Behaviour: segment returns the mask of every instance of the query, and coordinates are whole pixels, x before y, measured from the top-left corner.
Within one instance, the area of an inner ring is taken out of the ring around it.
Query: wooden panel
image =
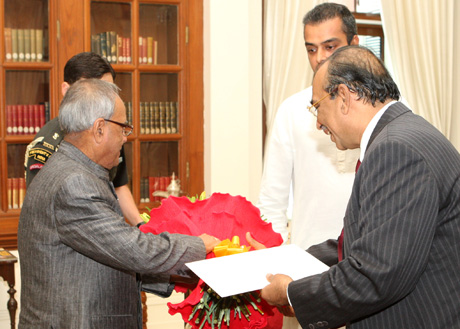
[[[203,132],[204,118],[203,67],[203,2],[200,0],[190,0],[188,8],[188,14],[189,18],[188,23],[189,29],[187,59],[187,65],[188,69],[186,79],[188,87],[189,110],[188,108],[189,115],[187,118],[188,131],[190,132],[186,148],[189,153],[189,176],[187,177],[190,195],[200,194],[204,189],[204,139]]]
[[[85,50],[84,45],[84,25],[84,9],[85,1],[81,0],[61,0],[58,4],[58,18],[60,29],[57,41],[57,66],[58,84],[54,87],[59,90],[58,95],[58,105],[62,99],[62,95],[60,91],[60,87],[63,81],[63,73],[66,62],[74,55]]]

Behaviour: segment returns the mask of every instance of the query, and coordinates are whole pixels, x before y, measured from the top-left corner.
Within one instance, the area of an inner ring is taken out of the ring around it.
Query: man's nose
[[[324,61],[327,57],[326,51],[321,48],[318,48],[317,51],[316,56],[316,60],[317,64],[319,64]]]

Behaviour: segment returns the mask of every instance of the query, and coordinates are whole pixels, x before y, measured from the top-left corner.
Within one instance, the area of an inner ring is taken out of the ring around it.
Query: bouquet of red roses
[[[224,241],[228,241],[234,237],[239,237],[238,246],[235,240],[231,241],[233,243],[232,248],[240,247],[240,251],[247,251],[245,235],[248,231],[258,241],[268,247],[279,246],[283,242],[280,234],[274,232],[271,224],[261,219],[260,211],[244,198],[240,196],[232,196],[228,194],[214,193],[210,198],[193,202],[185,197],[170,197],[162,201],[162,205],[158,208],[152,209],[150,213],[151,220],[139,228],[144,232],[158,234],[165,231],[172,233],[177,233],[198,236],[204,233],[211,234],[224,242],[214,252],[219,256],[229,243]],[[194,328],[223,328],[238,329],[245,328],[258,329],[267,328],[277,329],[282,327],[282,315],[274,308],[261,299],[258,292],[253,292],[222,298],[217,294],[201,280],[195,287],[176,284],[176,291],[189,293],[188,297],[182,302],[178,304],[168,303],[170,315],[180,313],[184,321],[190,324]],[[215,257],[214,253],[209,253],[207,258]]]

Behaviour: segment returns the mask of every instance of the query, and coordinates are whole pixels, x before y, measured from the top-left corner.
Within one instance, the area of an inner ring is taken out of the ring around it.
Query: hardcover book
[[[7,134],[10,135],[13,133],[13,119],[12,106],[10,105],[6,105],[7,124]]]
[[[153,64],[153,37],[148,37],[147,40],[147,60],[148,64]]]
[[[160,115],[159,102],[154,102],[154,115],[155,133],[158,134],[159,134],[161,130],[160,123]]]
[[[36,62],[37,60],[37,47],[36,34],[36,30],[34,29],[30,29],[30,51],[31,61]]]
[[[18,48],[18,29],[13,28],[11,29],[12,55],[12,59],[14,62],[18,61],[19,57]]]
[[[23,105],[17,105],[17,131],[19,135],[23,135],[24,133],[24,110]]]
[[[28,105],[28,109],[29,121],[28,119],[29,125],[29,130],[28,128],[29,134],[34,134],[35,132],[35,127],[34,114],[34,110],[33,105]]]
[[[31,42],[30,29],[24,29],[24,59],[26,62],[30,62],[31,60]]]
[[[24,33],[24,29],[18,29],[18,39],[17,37],[18,43],[18,61],[25,61],[25,54]]]
[[[110,38],[110,42],[111,52],[110,50],[111,58],[111,62],[113,63],[117,63],[117,48],[118,50],[117,43],[117,34],[115,31],[111,31],[109,32]]]
[[[11,28],[4,27],[5,45],[5,58],[7,62],[12,61],[13,57],[12,56],[12,33]]]
[[[141,134],[145,134],[145,125],[146,123],[145,118],[145,114],[144,103],[142,102],[140,102],[140,132]]]
[[[29,134],[29,105],[25,104],[27,105],[23,105],[23,126],[24,134]]]
[[[19,207],[19,178],[12,178],[12,208],[14,209],[18,209]]]
[[[16,105],[12,105],[11,107],[12,119],[12,133],[13,135],[17,135],[18,133],[18,118],[17,107]]]
[[[43,34],[43,30],[41,29],[36,29],[36,51],[37,57],[36,55],[36,60],[40,62],[43,60],[44,56]]]
[[[107,36],[105,32],[103,32],[98,35],[100,35],[100,39],[101,53],[100,55],[105,58],[107,59]]]
[[[120,64],[124,64],[125,62],[124,56],[123,53],[123,37],[117,35],[117,49],[118,63]]]

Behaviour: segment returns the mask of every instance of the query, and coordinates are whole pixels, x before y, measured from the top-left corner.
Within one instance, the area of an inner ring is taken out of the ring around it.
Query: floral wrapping
[[[158,208],[152,209],[150,213],[151,220],[139,228],[145,233],[157,234],[164,232],[184,234],[198,236],[204,233],[217,237],[221,240],[230,239],[234,236],[239,236],[241,245],[248,245],[245,237],[246,232],[250,232],[254,239],[268,247],[279,246],[282,242],[281,235],[273,231],[271,223],[267,223],[261,219],[259,210],[243,197],[226,194],[214,193],[210,198],[200,201],[193,202],[185,197],[170,197],[162,201],[162,205]],[[197,285],[192,287],[185,285],[176,284],[176,291],[181,292],[191,291],[188,296],[183,302],[176,304],[168,303],[170,315],[180,313],[184,321],[190,324],[194,328],[199,328],[264,329],[278,329],[282,327],[282,316],[275,307],[270,306],[258,296],[258,292],[247,293],[238,297],[239,307],[236,303],[237,297],[228,297],[219,304],[219,314],[215,314],[215,320],[211,315],[212,305],[217,306],[215,293],[212,300],[207,298],[212,296],[206,292],[211,291],[201,279]],[[211,301],[204,308],[200,309],[203,304],[203,299]],[[213,253],[208,253],[207,258],[215,257]]]

